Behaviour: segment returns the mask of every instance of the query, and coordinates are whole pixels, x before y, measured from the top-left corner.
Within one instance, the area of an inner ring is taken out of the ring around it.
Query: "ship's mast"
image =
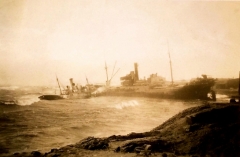
[[[89,85],[88,79],[86,75],[87,74],[85,74],[87,85]]]
[[[108,74],[106,62],[105,60],[105,65],[106,75],[107,79],[106,84],[107,86],[109,81],[108,80]]]
[[[172,86],[173,84],[173,79],[172,70],[172,66],[170,54],[169,47],[169,42],[168,45],[168,53],[170,62],[170,66],[171,76]]]
[[[56,76],[56,80],[57,80],[60,91],[61,96],[62,94],[61,87],[60,86],[57,75]]]

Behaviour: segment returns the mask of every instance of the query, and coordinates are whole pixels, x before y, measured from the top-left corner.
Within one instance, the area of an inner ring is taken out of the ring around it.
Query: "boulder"
[[[76,144],[76,148],[81,148],[91,150],[96,150],[107,149],[109,146],[109,141],[107,139],[101,138],[87,137]]]

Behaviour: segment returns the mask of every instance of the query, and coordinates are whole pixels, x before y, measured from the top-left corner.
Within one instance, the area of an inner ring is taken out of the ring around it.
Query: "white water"
[[[126,101],[116,104],[115,107],[117,109],[122,109],[130,107],[132,107],[140,105],[136,100],[129,100],[131,101]]]
[[[38,97],[41,95],[32,94],[30,95],[26,95],[17,97],[16,100],[17,104],[23,106],[27,105],[31,105],[36,102],[40,101]]]

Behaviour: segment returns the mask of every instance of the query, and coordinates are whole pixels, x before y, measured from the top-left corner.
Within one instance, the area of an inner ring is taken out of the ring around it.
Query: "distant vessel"
[[[59,88],[60,92],[60,95],[43,95],[38,98],[41,100],[55,100],[64,99],[62,91],[57,77],[56,78]]]
[[[59,82],[58,78],[56,76],[56,78],[60,92],[60,95],[43,95],[38,98],[41,100],[55,100],[66,99],[70,99],[74,98],[77,99],[90,98],[91,96],[90,87],[88,83],[85,87],[79,87],[73,82],[73,78],[70,78],[70,82],[71,88],[68,86],[65,87],[67,88],[62,90],[60,85]]]
[[[61,95],[65,98],[90,98],[91,96],[91,88],[94,88],[88,83],[88,79],[86,77],[87,83],[87,85],[85,86],[78,86],[73,82],[73,78],[68,79],[70,80],[70,83],[71,87],[67,86],[68,87],[64,90],[63,90]]]

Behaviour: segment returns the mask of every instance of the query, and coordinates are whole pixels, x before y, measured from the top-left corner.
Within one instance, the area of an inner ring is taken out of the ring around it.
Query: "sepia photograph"
[[[240,23],[240,1],[230,1],[206,0],[202,1],[188,0],[35,0],[0,0],[0,157],[142,157],[240,157]]]

